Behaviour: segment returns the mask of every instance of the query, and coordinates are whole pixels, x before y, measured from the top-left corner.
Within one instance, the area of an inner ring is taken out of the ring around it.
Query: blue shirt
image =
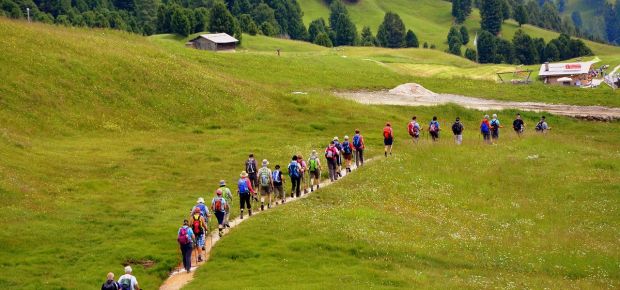
[[[188,237],[189,237],[190,242],[194,236],[194,234],[191,228],[191,227],[183,225],[178,231],[177,236],[179,235],[182,228],[186,228]]]

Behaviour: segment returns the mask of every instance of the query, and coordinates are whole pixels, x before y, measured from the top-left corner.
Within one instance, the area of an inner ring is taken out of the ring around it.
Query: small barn
[[[592,80],[594,71],[593,66],[597,61],[590,61],[586,62],[560,63],[549,63],[547,62],[541,65],[539,73],[539,78],[543,80],[547,84],[556,84],[569,86],[574,85],[580,86],[589,84]]]
[[[215,33],[213,34],[202,34],[186,43],[186,46],[194,48],[203,50],[222,51],[230,51],[236,49],[236,45],[239,41],[235,38],[225,33]]]

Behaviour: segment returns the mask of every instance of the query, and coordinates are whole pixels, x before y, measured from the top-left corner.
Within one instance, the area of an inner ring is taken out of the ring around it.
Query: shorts
[[[260,194],[263,195],[267,195],[271,193],[271,188],[269,187],[265,187],[261,186],[260,189]]]
[[[204,236],[205,236],[203,232],[202,234],[198,235],[199,234],[194,235],[196,236],[197,245],[198,247],[202,247],[205,246],[205,241]]]
[[[344,159],[348,161],[352,160],[352,154],[350,153],[348,154],[343,154]]]
[[[393,143],[393,138],[391,137],[389,138],[384,138],[384,145],[389,146],[391,146]]]
[[[285,197],[284,188],[283,190],[283,185],[275,185],[274,188],[274,193],[277,199],[278,198],[283,198]]]
[[[317,169],[316,171],[311,171],[309,172],[310,178],[314,178],[316,179],[320,178],[320,170]]]

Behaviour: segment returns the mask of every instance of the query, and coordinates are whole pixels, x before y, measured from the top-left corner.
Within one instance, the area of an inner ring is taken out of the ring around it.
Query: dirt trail
[[[580,106],[556,104],[551,104],[535,102],[515,102],[483,99],[459,95],[447,94],[438,94],[426,89],[418,84],[412,83],[408,83],[399,86],[391,90],[376,91],[338,92],[334,93],[338,96],[366,104],[380,104],[395,105],[418,106],[429,106],[453,103],[470,109],[489,110],[517,109],[519,110],[540,112],[544,111],[549,113],[591,120],[613,120],[620,119],[620,108],[614,108],[599,106]]]
[[[216,230],[215,234],[210,234],[205,237],[205,251],[203,251],[205,256],[204,262],[196,263],[196,250],[192,254],[192,266],[190,273],[187,273],[181,264],[175,269],[159,288],[161,290],[176,290],[180,289],[191,281],[194,277],[195,270],[202,265],[209,259],[212,247],[218,242],[220,238]],[[230,221],[230,229],[225,230],[225,235],[241,223],[251,218],[246,215],[244,219],[237,218]],[[280,206],[308,197],[311,193],[304,194],[299,198],[293,198],[287,197],[285,204],[277,205]],[[328,179],[320,183],[320,188],[323,188],[332,184]],[[351,168],[352,172],[358,168],[353,163]],[[259,215],[262,211],[258,210],[259,211],[253,212],[253,216]],[[372,161],[372,158],[364,161],[365,164]],[[348,174],[345,172],[342,178],[346,177]],[[269,210],[265,208],[265,212]],[[179,258],[180,256],[180,250],[179,252]]]

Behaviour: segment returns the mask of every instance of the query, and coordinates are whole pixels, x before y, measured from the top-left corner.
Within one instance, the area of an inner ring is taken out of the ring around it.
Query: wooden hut
[[[202,34],[186,43],[186,46],[194,48],[203,50],[222,51],[228,51],[236,49],[236,45],[239,41],[235,38],[225,33],[216,33],[214,34]]]
[[[586,62],[560,63],[549,63],[547,62],[541,65],[539,72],[539,78],[543,80],[547,84],[574,85],[578,85],[587,84],[591,82],[593,75],[593,65],[598,61],[590,61]]]

